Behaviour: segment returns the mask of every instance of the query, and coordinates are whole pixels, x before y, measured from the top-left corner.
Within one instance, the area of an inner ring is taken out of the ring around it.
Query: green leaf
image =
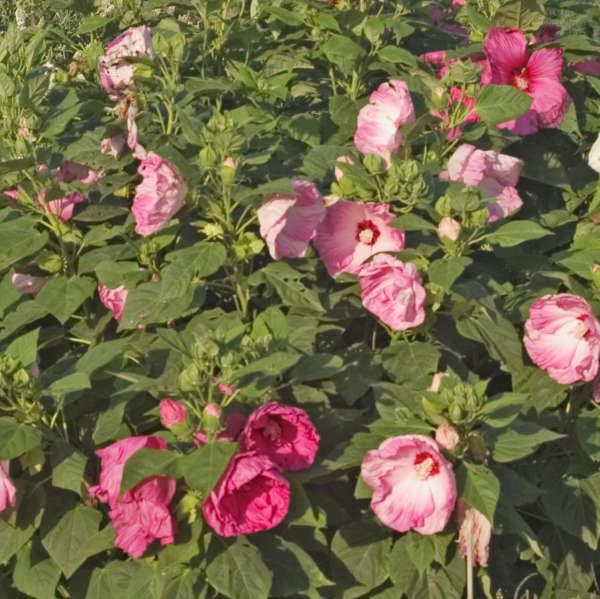
[[[59,440],[53,444],[51,453],[52,475],[52,485],[56,487],[70,490],[81,495],[81,489],[84,477],[84,473],[87,462],[86,456],[74,449],[68,442]]]
[[[102,28],[106,25],[111,22],[111,18],[97,15],[91,15],[82,20],[77,29],[76,32],[79,35],[89,33],[98,29]]]
[[[465,461],[456,468],[457,490],[458,496],[480,512],[493,524],[495,515],[496,507],[500,493],[500,483],[498,479],[491,470],[484,466],[470,463]]]
[[[39,331],[41,330],[38,328],[17,338],[9,345],[5,351],[5,353],[19,362],[22,366],[27,367],[36,362]]]
[[[365,55],[364,49],[349,38],[342,35],[335,34],[331,34],[329,38],[325,43],[321,45],[321,50],[330,62],[337,65],[343,72],[347,74],[352,72],[358,59]]]
[[[111,548],[114,543],[114,532],[110,524],[100,531],[98,530],[102,519],[102,514],[98,510],[82,505],[73,505],[45,535],[42,540],[42,544],[52,558],[59,566],[66,578],[70,578],[77,569],[92,555]]]
[[[130,489],[147,478],[153,476],[165,476],[176,479],[182,477],[182,465],[183,455],[172,451],[146,448],[140,448],[126,462],[121,483],[120,492],[121,496]]]
[[[542,496],[542,502],[547,513],[554,524],[563,530],[581,539],[593,550],[597,549],[600,536],[600,473],[596,473],[588,477],[582,478],[568,477],[562,480],[557,479],[547,480],[546,492]]]
[[[597,408],[579,414],[576,423],[577,436],[579,443],[588,456],[596,462],[600,461],[600,421]]]
[[[482,87],[477,99],[475,109],[477,113],[488,126],[494,128],[500,123],[510,120],[515,119],[525,113],[530,107],[533,100],[530,96],[524,93],[515,87],[507,85],[499,85],[487,84]]]
[[[275,352],[267,356],[254,361],[238,370],[234,371],[231,379],[238,380],[247,375],[253,373],[260,373],[266,375],[276,376],[280,375],[286,370],[295,364],[299,358],[299,354],[288,352]]]
[[[499,245],[503,247],[513,247],[525,241],[529,241],[554,234],[550,231],[545,229],[533,221],[512,221],[503,225],[496,231],[487,235],[487,239],[490,243]]]
[[[255,286],[263,282],[267,282],[273,286],[279,295],[283,303],[291,307],[295,307],[300,308],[314,312],[326,312],[323,307],[315,290],[307,288],[302,282],[303,275],[297,271],[291,266],[284,262],[271,262],[266,266],[255,272],[249,277],[248,281],[250,285]]]
[[[37,599],[56,599],[55,590],[61,575],[60,568],[45,552],[37,540],[34,540],[33,544],[27,544],[18,552],[13,573],[13,581],[16,588],[30,597]]]
[[[181,471],[189,487],[201,492],[204,497],[211,491],[221,476],[228,464],[231,458],[236,452],[238,448],[237,443],[220,441],[208,441],[208,443],[183,457],[181,464]]]
[[[332,564],[332,570],[333,578],[336,582],[345,580],[349,574],[359,583],[364,586],[366,591],[379,585],[389,576],[389,565],[392,538],[388,532],[372,521],[356,521],[343,526],[335,533],[331,545],[331,550],[341,563],[338,567],[336,560]],[[345,567],[346,573],[340,567]]]
[[[53,382],[48,388],[48,392],[49,392],[55,395],[60,395],[72,392],[91,388],[91,383],[88,375],[83,372],[75,372],[59,379]]]
[[[257,316],[253,323],[251,337],[257,341],[264,338],[277,339],[286,339],[288,336],[288,325],[286,317],[280,309],[274,306],[271,306]]]
[[[332,121],[341,128],[350,130],[354,130],[356,126],[356,122],[358,111],[357,102],[345,95],[336,95],[329,98],[329,114]]]
[[[327,144],[313,147],[304,155],[303,164],[303,171],[309,179],[316,180],[320,180],[332,173],[334,168],[336,159],[348,152],[343,146],[333,145]]]
[[[511,423],[510,428],[490,430],[486,437],[493,447],[492,452],[493,458],[498,462],[511,462],[522,458],[534,452],[540,444],[552,441],[564,437],[564,435],[551,431],[535,423],[519,419]]]
[[[293,26],[302,25],[303,21],[301,17],[296,13],[286,9],[277,6],[273,6],[265,5],[263,9],[278,20],[288,25]]]
[[[436,231],[436,226],[432,223],[413,213],[408,213],[397,217],[390,225],[407,231]]]
[[[103,569],[95,568],[92,572],[84,599],[106,599],[114,597],[121,599],[138,599],[142,597],[150,597],[150,587],[155,570],[149,565],[140,560],[124,561],[112,560]]]
[[[394,46],[386,46],[378,52],[378,57],[382,60],[396,64],[398,63],[407,65],[416,68],[418,64],[417,59],[413,54],[406,49]]]
[[[69,278],[60,276],[49,280],[35,298],[36,302],[59,320],[63,324],[67,321],[85,300],[93,294],[96,288],[96,284],[91,278],[85,277],[73,277]]]
[[[495,13],[492,24],[499,27],[520,29],[524,32],[533,32],[538,30],[544,23],[545,18],[544,13],[544,4],[545,0],[510,0],[502,5]]]
[[[330,354],[321,354],[317,353],[312,355],[302,357],[300,361],[294,368],[291,373],[291,379],[297,382],[303,382],[316,380],[324,378],[329,378],[340,371],[343,367],[343,361],[341,357]]]
[[[264,563],[258,550],[240,536],[232,543],[227,543],[218,537],[213,537],[212,547],[217,547],[221,550],[209,563],[206,570],[207,580],[218,592],[232,599],[268,599],[273,577],[271,572]]]
[[[481,411],[480,416],[483,421],[489,426],[496,428],[500,428],[505,427],[513,421],[525,407],[530,398],[529,394],[519,393],[502,393],[491,398],[486,402]]]
[[[397,383],[405,383],[412,387],[426,389],[431,381],[431,375],[437,371],[440,354],[439,350],[431,344],[420,342],[409,342],[402,340],[387,347],[383,353],[383,366],[392,376]]]
[[[472,262],[471,258],[460,256],[456,256],[437,260],[431,263],[428,270],[429,281],[438,285],[443,289],[449,291],[454,283],[461,275],[464,271]]]
[[[0,224],[0,239],[2,239],[2,243],[0,247],[0,271],[4,270],[20,260],[37,252],[44,247],[48,240],[48,232],[40,232],[36,230],[36,222],[33,218],[24,217],[15,219]]]
[[[0,460],[9,460],[17,457],[39,445],[41,441],[41,435],[39,431],[27,425],[19,423],[11,417],[0,417]]]

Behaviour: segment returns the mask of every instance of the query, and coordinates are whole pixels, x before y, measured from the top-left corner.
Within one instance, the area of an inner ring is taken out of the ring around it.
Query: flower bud
[[[220,171],[220,175],[222,182],[226,185],[232,185],[235,180],[235,171],[236,167],[235,163],[231,157],[227,157],[222,163]]]
[[[435,439],[439,446],[442,448],[450,451],[454,449],[460,440],[457,432],[448,422],[443,422],[438,427],[435,434]]]
[[[336,162],[341,163],[349,164],[350,165],[354,164],[354,162],[350,156],[345,155],[337,158]],[[340,180],[343,176],[343,172],[340,168],[336,166],[334,170],[334,174],[337,181],[341,181]]]
[[[432,381],[430,387],[426,390],[433,392],[438,392],[441,386],[442,379],[447,376],[450,376],[445,372],[438,372],[433,375]]]
[[[477,510],[469,505],[463,499],[458,499],[456,506],[456,514],[459,530],[459,552],[464,558],[469,552],[472,557],[474,565],[488,566],[489,548],[492,530],[491,524],[487,518]]]
[[[447,238],[453,241],[455,241],[459,238],[461,227],[460,223],[454,219],[448,216],[444,216],[439,222],[437,230],[439,238],[442,239]]]
[[[595,171],[600,173],[600,134],[599,134],[590,151],[588,158],[588,165]]]

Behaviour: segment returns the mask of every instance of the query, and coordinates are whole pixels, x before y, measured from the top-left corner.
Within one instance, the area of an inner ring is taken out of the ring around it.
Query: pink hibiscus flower
[[[404,231],[386,225],[395,218],[387,205],[372,202],[366,203],[353,202],[340,199],[328,207],[325,218],[318,227],[313,243],[331,276],[335,278],[342,272],[356,273],[361,264],[377,253],[384,252],[398,252],[404,248],[405,235]]]
[[[527,135],[537,132],[539,128],[556,127],[561,123],[570,103],[570,98],[561,82],[562,60],[562,49],[545,48],[529,53],[525,36],[519,29],[506,29],[492,26],[488,31],[484,47],[487,58],[487,64],[482,74],[481,84],[490,84],[509,85],[515,87],[533,98],[530,108],[522,115],[516,119],[499,124],[498,128],[505,128],[519,135]]]

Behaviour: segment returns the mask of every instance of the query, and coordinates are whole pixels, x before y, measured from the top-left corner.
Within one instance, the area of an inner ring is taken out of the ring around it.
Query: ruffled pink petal
[[[514,72],[521,69],[527,65],[527,42],[523,32],[517,29],[506,29],[498,27],[489,28],[484,46],[484,50],[488,58],[490,71],[489,76],[491,79],[488,83],[512,85],[512,77]]]

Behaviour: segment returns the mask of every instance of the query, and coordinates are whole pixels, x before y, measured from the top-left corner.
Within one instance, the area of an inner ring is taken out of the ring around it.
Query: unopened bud
[[[351,157],[346,155],[338,157],[336,161],[336,162],[340,163],[350,164],[348,165],[353,165],[354,163]],[[343,172],[340,168],[336,166],[334,170],[334,174],[337,181],[339,181],[343,176]]]
[[[440,447],[449,451],[455,448],[460,439],[456,429],[446,422],[442,422],[438,427],[435,434],[435,439]]]
[[[447,238],[453,241],[455,241],[459,238],[461,227],[460,223],[454,219],[448,216],[444,216],[440,221],[437,229],[438,235],[440,239]]]

